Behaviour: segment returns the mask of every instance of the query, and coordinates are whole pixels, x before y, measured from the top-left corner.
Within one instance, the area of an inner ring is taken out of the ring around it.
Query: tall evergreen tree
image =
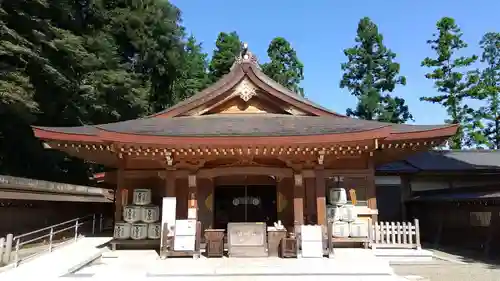
[[[282,37],[276,37],[271,42],[268,48],[267,53],[270,59],[270,62],[261,65],[263,72],[268,76],[285,87],[298,94],[304,97],[304,89],[300,87],[300,83],[304,78],[303,69],[304,67],[302,63],[299,59],[295,51],[287,40]]]
[[[241,48],[241,42],[239,37],[237,33],[233,31],[234,32],[229,33],[223,32],[219,33],[218,37],[216,41],[216,47],[213,53],[211,60],[209,64],[209,77],[211,82],[215,82],[230,71],[230,69],[234,62],[236,57],[240,54]]]
[[[209,83],[209,79],[207,69],[207,54],[202,52],[202,44],[197,42],[195,37],[192,35],[188,38],[182,58],[182,62],[180,70],[180,75],[176,81],[174,88],[175,102],[178,102],[190,97],[206,87]]]
[[[483,128],[477,134],[484,137],[484,141],[489,148],[494,149],[500,149],[500,33],[496,32],[488,32],[483,37],[480,43],[482,50],[481,62],[487,65],[481,72],[479,76],[479,81],[477,85],[473,90],[475,91],[475,95],[479,98],[487,101],[487,105],[479,109],[479,116],[485,123]]]
[[[451,139],[450,146],[453,149],[461,149],[464,144],[466,144],[467,138],[464,132],[474,125],[473,109],[464,103],[464,99],[470,96],[470,88],[475,82],[474,76],[466,69],[477,60],[477,56],[463,57],[456,54],[460,50],[468,46],[461,38],[463,34],[453,18],[445,17],[436,22],[437,33],[433,34],[433,39],[426,41],[436,53],[436,58],[432,58],[428,57],[423,60],[422,65],[433,69],[430,73],[426,74],[426,78],[434,80],[436,89],[441,94],[433,97],[422,97],[420,100],[440,104],[445,107],[450,118],[447,123],[461,125],[456,135]]]
[[[82,164],[63,154],[50,153],[34,138],[29,125],[62,126],[103,123],[136,118],[161,109],[174,103],[177,98],[173,92],[175,85],[183,84],[180,63],[185,61],[187,50],[183,28],[180,24],[180,11],[167,1],[158,0],[74,1],[40,0],[6,0],[0,2],[0,130],[0,173],[34,177],[50,180],[87,179],[89,177],[70,174],[79,170],[67,168]],[[34,170],[35,163],[45,163],[37,166]]]
[[[403,123],[413,118],[404,99],[399,97],[395,97],[391,95],[397,85],[406,85],[406,80],[404,76],[399,76],[400,67],[399,63],[395,62],[396,54],[386,47],[383,42],[383,36],[379,33],[377,25],[367,17],[360,19],[357,30],[356,42],[356,46],[344,50],[344,54],[348,57],[348,62],[342,64],[341,68],[344,72],[340,85],[341,88],[346,88],[359,100],[356,109],[347,109],[347,115],[367,120],[375,120],[396,123]]]

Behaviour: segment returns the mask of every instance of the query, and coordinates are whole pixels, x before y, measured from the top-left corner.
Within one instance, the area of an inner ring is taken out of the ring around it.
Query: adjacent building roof
[[[462,201],[485,200],[496,200],[500,199],[500,192],[490,191],[488,192],[476,192],[454,193],[430,194],[416,196],[410,199],[410,201],[440,201],[438,202],[445,201]]]
[[[77,185],[24,178],[2,175],[0,175],[0,199],[31,200],[54,201],[85,202],[89,202],[112,203],[114,199],[114,191],[110,189],[106,189],[94,187]]]
[[[406,173],[427,172],[443,172],[476,171],[500,171],[500,150],[449,150],[437,151],[433,151],[421,152],[411,156],[405,160],[395,162],[380,166],[377,170],[380,172],[393,173],[402,172]]]

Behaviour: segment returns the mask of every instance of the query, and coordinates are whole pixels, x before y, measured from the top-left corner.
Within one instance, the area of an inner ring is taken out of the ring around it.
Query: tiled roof
[[[422,171],[429,172],[433,171],[437,172],[456,171],[475,171],[496,170],[500,171],[500,150],[450,150],[421,152],[411,156],[405,160],[382,165],[376,169],[380,172],[388,172],[392,173],[399,172],[417,172]]]
[[[361,132],[394,125],[393,124],[348,118],[305,116],[262,114],[217,114],[219,115],[196,116],[169,118],[146,118],[94,126],[47,128],[40,129],[56,132],[89,135],[94,135],[98,132],[97,128],[108,131],[142,135],[165,136],[298,136]],[[406,130],[409,132],[430,130],[447,126],[428,126],[410,125],[405,127],[397,126],[396,132],[400,133]]]

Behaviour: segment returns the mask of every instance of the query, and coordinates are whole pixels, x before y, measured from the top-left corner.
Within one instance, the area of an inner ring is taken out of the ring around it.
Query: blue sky
[[[405,98],[415,118],[415,124],[429,124],[442,123],[446,116],[445,110],[440,106],[418,101],[420,96],[436,94],[432,82],[423,77],[428,69],[419,66],[422,59],[433,54],[426,42],[435,30],[435,22],[443,16],[454,17],[464,33],[463,38],[470,46],[463,54],[479,53],[478,43],[484,33],[490,31],[500,32],[500,20],[497,15],[500,8],[500,0],[417,0],[351,1],[318,0],[310,1],[257,0],[243,1],[219,0],[202,1],[198,0],[176,0],[171,2],[181,9],[185,26],[199,41],[203,42],[204,50],[211,55],[218,32],[237,31],[240,37],[259,58],[262,63],[267,60],[266,50],[270,41],[277,36],[285,37],[296,50],[305,67],[305,78],[302,84],[308,98],[328,108],[343,114],[346,108],[355,106],[356,101],[347,91],[339,89],[339,83],[342,73],[339,65],[346,60],[342,50],[353,45],[358,21],[364,16],[368,16],[377,24],[387,46],[397,53],[397,60],[401,65],[401,74],[407,76],[407,85],[396,89],[395,94]]]

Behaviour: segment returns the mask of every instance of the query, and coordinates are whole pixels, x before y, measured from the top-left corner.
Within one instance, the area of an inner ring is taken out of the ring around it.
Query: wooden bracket
[[[319,165],[323,165],[324,163],[325,151],[324,149],[318,152],[319,155],[318,158],[318,163]]]

